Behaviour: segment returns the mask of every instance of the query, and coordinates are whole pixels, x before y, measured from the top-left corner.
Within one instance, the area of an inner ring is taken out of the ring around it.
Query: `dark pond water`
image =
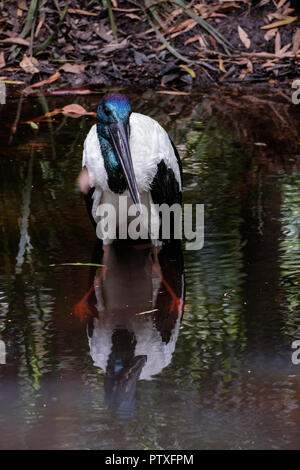
[[[164,283],[152,272],[149,247],[145,245],[115,246],[110,254],[108,271],[86,266],[51,266],[52,264],[101,262],[101,250],[95,244],[95,236],[75,181],[81,166],[82,143],[93,121],[91,117],[72,118],[59,115],[50,122],[41,122],[37,132],[23,122],[75,101],[94,112],[100,95],[73,97],[27,97],[21,104],[18,98],[11,98],[1,107],[0,164],[0,345],[7,350],[1,353],[0,376],[0,449],[225,449],[300,448],[300,366],[292,363],[292,342],[300,337],[300,258],[299,227],[300,216],[299,113],[286,101],[269,105],[266,97],[250,95],[244,99],[234,92],[222,95],[168,96],[148,91],[132,95],[133,109],[155,117],[171,134],[183,157],[185,202],[205,203],[205,241],[203,249],[198,251],[164,250],[160,256]],[[20,115],[16,133],[10,133],[19,107]]]

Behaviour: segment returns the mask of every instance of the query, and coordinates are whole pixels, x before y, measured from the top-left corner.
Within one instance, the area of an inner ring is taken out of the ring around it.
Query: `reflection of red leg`
[[[183,304],[182,299],[177,296],[169,284],[164,278],[162,274],[160,265],[157,256],[157,262],[154,261],[152,268],[159,276],[163,285],[169,293],[172,299],[172,302],[169,308],[169,313],[171,314],[173,313],[177,315],[183,307]]]
[[[174,313],[174,314],[178,315],[183,307],[183,304],[182,299],[177,296],[176,295],[173,290],[164,278],[162,276],[161,280],[163,284],[171,296],[172,298],[172,302],[169,308],[169,312],[170,314]]]
[[[92,311],[91,310],[88,305],[87,300],[92,291],[92,287],[85,296],[75,305],[74,309],[74,313],[77,318],[79,318],[80,322],[83,322],[88,316],[92,317],[93,315]]]
[[[106,264],[107,263],[109,251],[109,245],[104,247],[103,263],[106,265],[100,268],[99,273],[92,285],[88,291],[80,301],[75,305],[74,309],[74,313],[76,317],[80,319],[82,323],[88,316],[92,317],[93,313],[90,308],[88,304],[88,299],[92,292],[94,291],[95,287],[101,280],[104,276],[108,268]]]
[[[74,309],[74,313],[77,318],[82,322],[89,316],[92,317],[93,313],[90,308],[88,304],[88,299],[91,294],[94,290],[97,284],[103,277],[108,267],[104,266],[100,269],[99,274],[92,285],[88,291],[80,301],[75,305]]]

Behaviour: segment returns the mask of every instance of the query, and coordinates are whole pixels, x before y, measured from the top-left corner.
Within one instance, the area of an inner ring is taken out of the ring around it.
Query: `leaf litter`
[[[8,82],[25,82],[27,88],[38,91],[42,87],[55,91],[62,88],[79,91],[82,86],[88,85],[90,90],[119,84],[126,85],[135,84],[160,87],[167,83],[171,91],[190,88],[194,85],[213,84],[217,82],[249,82],[276,80],[283,81],[300,74],[300,47],[299,0],[262,0],[256,3],[249,0],[226,1],[222,0],[192,1],[177,0],[161,2],[154,0],[133,1],[119,0],[91,3],[89,9],[77,0],[68,5],[61,0],[20,0],[2,3],[0,17],[0,64],[1,72]],[[173,66],[172,76],[164,80],[164,69]],[[245,58],[249,59],[244,63],[240,62]],[[268,67],[264,66],[267,58]]]

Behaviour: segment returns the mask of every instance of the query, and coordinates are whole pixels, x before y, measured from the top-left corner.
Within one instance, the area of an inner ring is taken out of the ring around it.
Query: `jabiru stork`
[[[148,116],[138,113],[132,112],[130,103],[126,96],[119,94],[106,94],[100,102],[97,111],[97,122],[90,130],[85,140],[83,153],[82,168],[78,181],[81,190],[85,195],[86,206],[91,220],[95,227],[100,219],[97,213],[98,206],[106,202],[115,206],[117,226],[119,219],[119,197],[123,195],[128,196],[128,205],[134,203],[141,210],[141,205],[145,206],[151,217],[151,223],[160,224],[159,214],[153,210],[154,205],[160,205],[164,203],[170,206],[182,202],[182,170],[179,154],[167,133],[158,122]],[[153,247],[161,247],[162,241],[152,239]],[[111,244],[113,240],[103,237],[104,246]]]

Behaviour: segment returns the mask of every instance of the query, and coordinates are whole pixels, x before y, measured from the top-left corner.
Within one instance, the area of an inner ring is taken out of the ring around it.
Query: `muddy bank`
[[[300,72],[300,34],[297,2],[281,1],[276,5],[269,0],[253,1],[221,2],[214,0],[201,3],[189,2],[190,11],[205,23],[205,27],[184,10],[169,4],[167,11],[157,5],[155,10],[146,8],[144,2],[137,2],[116,0],[112,2],[116,30],[114,34],[107,8],[94,2],[73,2],[71,7],[64,2],[46,0],[39,2],[28,24],[32,3],[27,0],[19,0],[0,4],[0,79],[7,82],[18,81],[22,87],[36,85],[48,90],[73,88],[100,89],[111,86],[127,86],[131,85],[180,90],[189,90],[195,86],[206,87],[221,84],[269,82],[281,85],[289,84]],[[212,32],[205,29],[208,24]]]

